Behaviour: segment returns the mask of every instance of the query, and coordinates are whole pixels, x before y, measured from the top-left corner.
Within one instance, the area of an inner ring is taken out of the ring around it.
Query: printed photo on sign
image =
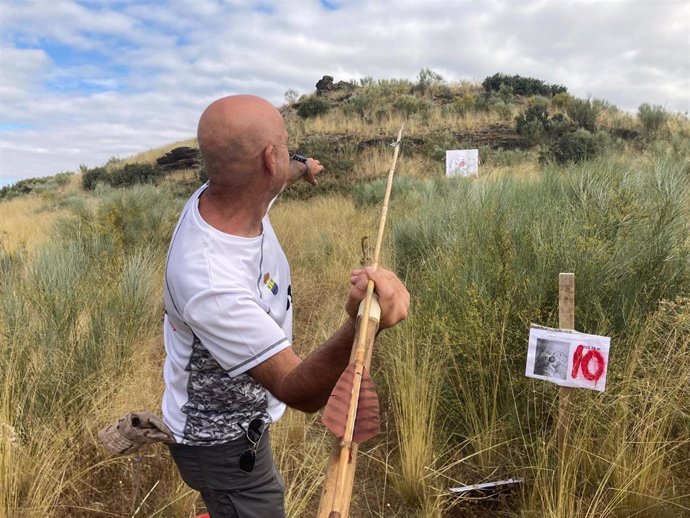
[[[477,149],[472,149],[468,150],[446,150],[446,176],[463,176],[478,175],[479,156]]]
[[[532,325],[530,331],[525,376],[552,382],[561,386],[604,391],[608,366],[610,338],[571,331],[550,328]]]
[[[566,379],[567,375],[569,344],[566,342],[537,338],[536,347],[536,354],[533,373],[538,375],[551,378],[555,377],[564,380]]]

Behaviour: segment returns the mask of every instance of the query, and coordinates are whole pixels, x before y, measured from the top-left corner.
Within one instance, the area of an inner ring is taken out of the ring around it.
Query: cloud
[[[180,0],[123,2],[119,0],[63,0],[59,2],[5,0],[0,7],[0,177],[39,176],[77,168],[79,164],[100,165],[113,155],[121,157],[194,135],[199,114],[208,103],[222,95],[251,91],[281,105],[285,90],[312,91],[317,80],[326,73],[345,80],[362,77],[414,79],[421,68],[432,68],[451,80],[480,80],[496,72],[515,73],[566,85],[575,95],[600,97],[631,111],[644,102],[665,105],[668,110],[688,112],[690,84],[690,4],[682,0],[538,0],[477,2],[468,0],[393,1],[278,0]]]

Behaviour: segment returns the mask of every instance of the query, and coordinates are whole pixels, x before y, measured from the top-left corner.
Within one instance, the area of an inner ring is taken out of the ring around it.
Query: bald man
[[[301,178],[314,185],[323,168],[317,160],[290,160],[287,133],[280,113],[266,101],[254,96],[228,96],[213,102],[202,114],[198,128],[198,140],[209,181],[187,201],[172,237],[166,265],[164,295],[166,311],[164,330],[166,357],[164,369],[165,389],[162,403],[164,419],[177,441],[169,447],[184,481],[200,492],[212,518],[284,518],[282,481],[273,464],[267,426],[281,418],[287,405],[306,412],[315,412],[324,406],[342,371],[347,367],[355,331],[356,312],[369,278],[374,279],[382,311],[381,328],[391,327],[407,317],[410,296],[401,281],[390,271],[365,269],[350,273],[351,288],[344,308],[350,318],[319,348],[303,361],[292,351],[292,291],[289,266],[267,215],[276,196],[287,186]]]

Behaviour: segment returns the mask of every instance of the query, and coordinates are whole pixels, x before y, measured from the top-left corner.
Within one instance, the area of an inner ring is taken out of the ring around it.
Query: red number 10
[[[576,377],[579,369],[586,380],[597,382],[603,373],[605,368],[605,361],[603,355],[597,350],[590,349],[583,355],[584,346],[581,343],[576,349],[573,360],[573,366],[571,376],[574,380]],[[590,363],[592,360],[596,360],[596,366],[594,371],[590,370]]]

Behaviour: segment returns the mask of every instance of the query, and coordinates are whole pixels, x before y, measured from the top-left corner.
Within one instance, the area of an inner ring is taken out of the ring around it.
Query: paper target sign
[[[465,176],[478,175],[479,157],[477,149],[471,149],[467,150],[446,150],[446,176]]]
[[[609,356],[610,338],[601,336],[586,334],[574,331],[562,330],[533,325],[530,328],[527,357],[526,376],[551,382],[561,386],[596,390],[601,392],[605,390]]]

